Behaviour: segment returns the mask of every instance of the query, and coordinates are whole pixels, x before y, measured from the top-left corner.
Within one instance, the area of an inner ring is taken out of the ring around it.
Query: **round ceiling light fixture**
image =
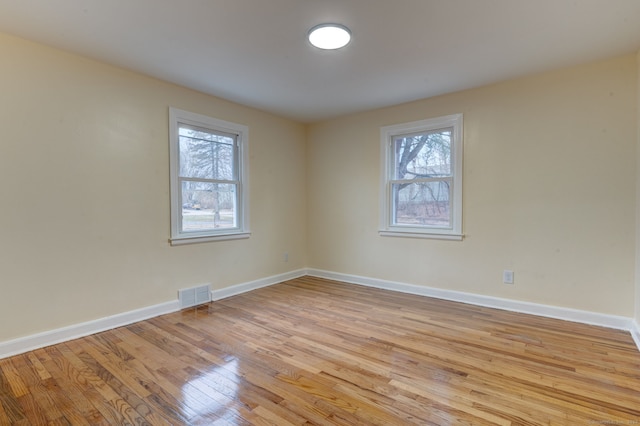
[[[340,49],[348,44],[351,39],[351,33],[348,28],[340,24],[321,24],[309,29],[308,38],[311,44],[319,49],[330,50]]]

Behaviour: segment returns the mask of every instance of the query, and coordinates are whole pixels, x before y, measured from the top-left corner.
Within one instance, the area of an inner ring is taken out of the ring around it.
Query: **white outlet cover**
[[[504,270],[503,273],[503,283],[509,284],[513,284],[514,282],[514,272],[510,270]]]

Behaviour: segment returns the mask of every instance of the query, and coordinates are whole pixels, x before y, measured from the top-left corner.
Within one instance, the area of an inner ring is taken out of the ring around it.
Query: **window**
[[[171,210],[171,244],[175,245],[226,239],[249,238],[248,216],[248,181],[247,177],[248,139],[248,127],[173,108],[169,109],[170,126]]]
[[[380,234],[384,236],[398,236],[451,239],[462,240],[462,185],[463,117],[461,113],[437,118],[390,126],[381,128],[381,155],[382,161]]]

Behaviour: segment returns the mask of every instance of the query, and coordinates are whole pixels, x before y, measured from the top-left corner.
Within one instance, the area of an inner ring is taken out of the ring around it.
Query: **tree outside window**
[[[462,185],[462,114],[385,127],[381,129],[383,168],[381,219],[381,235],[432,236],[448,235],[455,238],[461,237]]]
[[[248,208],[247,167],[248,127],[176,109],[171,108],[170,113],[172,230],[172,245],[221,239],[242,238],[248,237]]]

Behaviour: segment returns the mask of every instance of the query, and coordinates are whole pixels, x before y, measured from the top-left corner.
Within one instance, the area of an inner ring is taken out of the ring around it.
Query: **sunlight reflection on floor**
[[[208,419],[209,424],[216,424],[214,420],[224,421],[220,424],[234,424],[233,420],[240,417],[237,411],[239,384],[238,360],[235,358],[223,365],[214,365],[205,371],[192,370],[193,378],[189,379],[182,387],[183,403],[187,416],[191,418]]]

